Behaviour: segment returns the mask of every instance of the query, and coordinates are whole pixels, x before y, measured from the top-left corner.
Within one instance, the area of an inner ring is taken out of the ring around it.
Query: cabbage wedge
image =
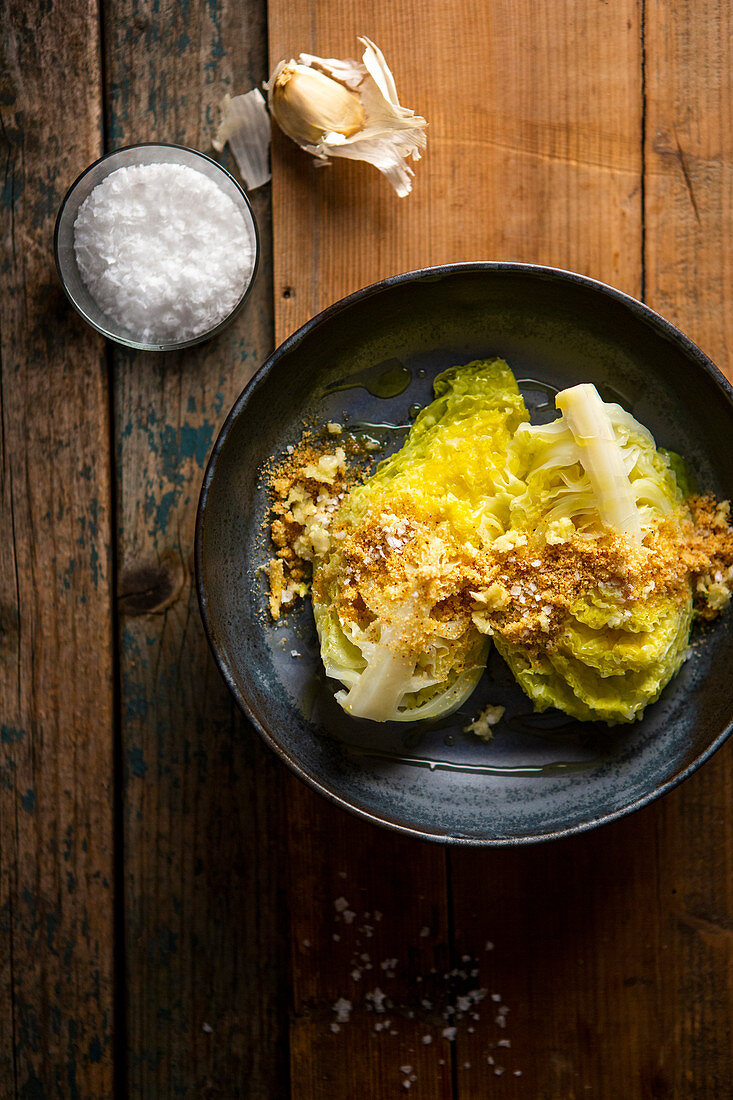
[[[587,557],[616,537],[615,547],[623,563],[612,583],[598,578],[575,595],[550,646],[540,649],[495,636],[496,645],[522,688],[540,711],[553,706],[580,720],[600,720],[611,724],[634,721],[654,701],[685,660],[692,617],[692,592],[689,584],[672,591],[655,591],[655,582],[631,584],[632,578],[653,574],[654,549],[642,541],[666,518],[687,516],[684,500],[675,472],[680,460],[658,449],[650,432],[618,405],[604,403],[593,386],[578,386],[557,395],[556,404],[563,416],[548,426],[520,425],[512,444],[512,461],[525,488],[512,499],[510,527],[542,539],[543,532],[557,561],[579,549]]]
[[[332,524],[329,550],[315,561],[311,594],[325,672],[344,686],[335,697],[348,714],[377,721],[411,721],[445,715],[456,709],[473,691],[486,665],[490,640],[477,629],[455,583],[464,566],[468,569],[477,551],[508,529],[511,499],[522,487],[507,465],[509,447],[518,426],[529,418],[511,370],[499,359],[449,369],[435,379],[435,400],[420,412],[401,450],[381,463],[372,477],[350,491]]]

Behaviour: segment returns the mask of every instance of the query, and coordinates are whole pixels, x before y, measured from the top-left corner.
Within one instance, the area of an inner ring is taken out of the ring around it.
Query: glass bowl
[[[237,181],[218,163],[203,153],[181,146],[169,144],[145,143],[122,148],[106,155],[89,166],[70,187],[59,209],[54,236],[54,248],[56,265],[63,288],[71,303],[84,320],[104,336],[126,347],[155,351],[177,350],[193,346],[211,338],[223,330],[239,312],[248,296],[256,276],[259,260],[259,236],[256,223],[248,197]],[[74,227],[79,209],[92,190],[113,172],[120,168],[154,163],[176,164],[195,170],[216,184],[235,204],[242,215],[253,245],[254,261],[251,274],[237,303],[228,315],[208,330],[186,339],[152,343],[123,327],[100,308],[83,281],[77,263],[74,248]]]

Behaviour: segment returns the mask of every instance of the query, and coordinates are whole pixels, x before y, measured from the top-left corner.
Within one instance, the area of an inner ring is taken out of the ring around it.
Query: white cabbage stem
[[[556,398],[556,405],[562,414],[578,448],[580,461],[591,483],[601,521],[640,545],[642,540],[641,522],[635,494],[624,465],[622,449],[617,441],[613,425],[603,401],[593,385],[583,384],[561,391]]]
[[[354,716],[379,721],[386,721],[394,718],[402,698],[409,688],[416,664],[416,657],[404,648],[401,636],[407,614],[403,614],[399,623],[381,626],[380,641],[366,667],[348,693],[342,695],[339,701],[345,710]]]

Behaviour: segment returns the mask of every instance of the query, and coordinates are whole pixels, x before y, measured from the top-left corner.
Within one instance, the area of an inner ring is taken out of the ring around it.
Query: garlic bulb
[[[285,133],[320,163],[328,163],[330,158],[339,156],[371,163],[383,173],[401,198],[410,193],[414,173],[407,160],[419,160],[426,143],[426,120],[399,104],[393,77],[380,50],[368,38],[359,38],[365,49],[361,62],[323,58],[301,53],[297,60],[279,63],[266,86],[271,114]]]
[[[291,62],[280,69],[276,78],[272,96],[273,112],[282,130],[298,144],[317,144],[329,133],[339,134],[347,139],[362,129],[364,121],[364,109],[357,95],[318,70],[304,65]]]

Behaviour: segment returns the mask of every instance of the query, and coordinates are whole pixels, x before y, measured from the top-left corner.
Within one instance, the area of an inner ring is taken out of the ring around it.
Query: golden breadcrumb
[[[557,521],[533,532],[511,531],[489,543],[461,541],[449,524],[421,514],[409,496],[391,496],[387,505],[376,504],[356,522],[338,517],[339,505],[360,475],[357,465],[347,461],[347,448],[353,458],[364,445],[341,437],[340,425],[329,424],[324,435],[316,439],[308,432],[287,457],[268,471],[271,496],[270,535],[277,553],[269,564],[270,612],[273,619],[307,591],[314,559],[338,544],[340,584],[336,607],[341,621],[364,629],[398,604],[411,604],[416,611],[405,619],[399,640],[401,646],[423,650],[430,639],[458,640],[472,624],[483,634],[497,635],[506,642],[545,652],[552,647],[575,603],[591,592],[608,599],[607,627],[622,629],[639,601],[671,600],[682,605],[693,595],[696,614],[705,619],[713,618],[729,603],[733,586],[733,534],[727,502],[719,503],[711,496],[696,496],[646,534],[641,547],[609,528],[594,535],[578,531],[569,519]],[[316,582],[315,599],[324,600],[329,579],[323,570]]]
[[[307,593],[314,557],[328,549],[328,529],[332,518],[348,490],[359,478],[359,468],[353,463],[347,462],[347,455],[351,460],[371,449],[370,441],[362,442],[349,435],[341,439],[343,430],[340,424],[329,422],[324,433],[316,435],[306,430],[299,444],[289,448],[286,456],[267,465],[265,475],[271,503],[268,520],[270,537],[276,552],[268,564],[270,615],[276,621],[284,607],[292,606],[296,598]]]

